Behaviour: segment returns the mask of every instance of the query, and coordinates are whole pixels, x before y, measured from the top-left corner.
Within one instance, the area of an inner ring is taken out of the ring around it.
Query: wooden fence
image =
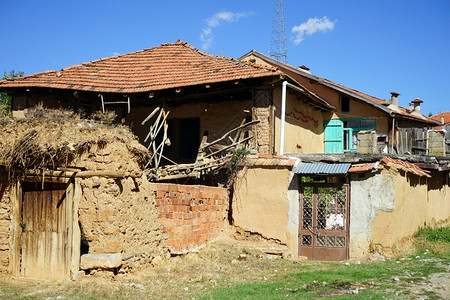
[[[403,155],[403,154],[422,155],[450,155],[450,131],[450,127],[437,137],[442,139],[437,141],[437,138],[435,135],[432,140],[430,140],[431,132],[435,132],[430,128],[399,128],[398,132],[397,143],[397,153]],[[436,150],[436,144],[441,144],[442,146],[440,150]],[[438,154],[430,153],[437,151]]]

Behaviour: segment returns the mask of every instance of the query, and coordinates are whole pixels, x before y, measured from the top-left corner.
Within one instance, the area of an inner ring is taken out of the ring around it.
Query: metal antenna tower
[[[275,0],[275,6],[273,16],[272,31],[270,52],[270,56],[271,56],[278,60],[283,61],[287,63],[287,55],[286,38],[284,17],[283,8],[283,0]]]

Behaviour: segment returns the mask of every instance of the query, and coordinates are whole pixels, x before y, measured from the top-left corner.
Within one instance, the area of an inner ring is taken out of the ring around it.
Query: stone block
[[[84,270],[95,269],[111,269],[119,267],[122,263],[121,253],[115,253],[113,254],[85,254],[81,256],[80,269]]]

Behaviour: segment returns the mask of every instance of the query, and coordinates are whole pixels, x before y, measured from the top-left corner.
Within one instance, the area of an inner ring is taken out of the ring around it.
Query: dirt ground
[[[108,271],[99,271],[86,275],[81,272],[75,279],[62,282],[48,282],[11,278],[5,273],[0,273],[0,299],[44,299],[48,300],[79,299],[196,299],[209,294],[216,289],[233,287],[239,284],[248,283],[264,284],[284,280],[291,274],[305,272],[330,270],[333,266],[326,263],[304,260],[282,259],[278,256],[266,254],[254,248],[255,244],[243,243],[228,239],[221,239],[213,243],[210,243],[198,252],[172,258],[156,267],[145,269],[135,274],[118,274]],[[436,295],[442,299],[450,299],[450,273],[446,272],[434,273],[420,281],[408,284],[398,298],[405,299],[436,299]],[[335,295],[352,294],[356,290],[370,289],[371,287],[356,283]],[[448,270],[449,266],[442,263],[440,259],[436,259],[435,263]],[[391,281],[400,286],[402,281],[394,277]],[[345,264],[359,264],[353,261]]]

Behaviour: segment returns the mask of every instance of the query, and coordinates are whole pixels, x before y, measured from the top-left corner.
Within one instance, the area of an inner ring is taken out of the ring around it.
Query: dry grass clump
[[[67,166],[72,161],[90,150],[94,146],[101,148],[110,143],[119,143],[142,163],[148,158],[149,152],[136,138],[127,126],[106,124],[102,121],[83,119],[81,115],[68,110],[51,110],[39,107],[28,110],[23,119],[4,118],[0,120],[1,129],[0,136],[0,164],[9,169],[25,169],[60,166]]]

